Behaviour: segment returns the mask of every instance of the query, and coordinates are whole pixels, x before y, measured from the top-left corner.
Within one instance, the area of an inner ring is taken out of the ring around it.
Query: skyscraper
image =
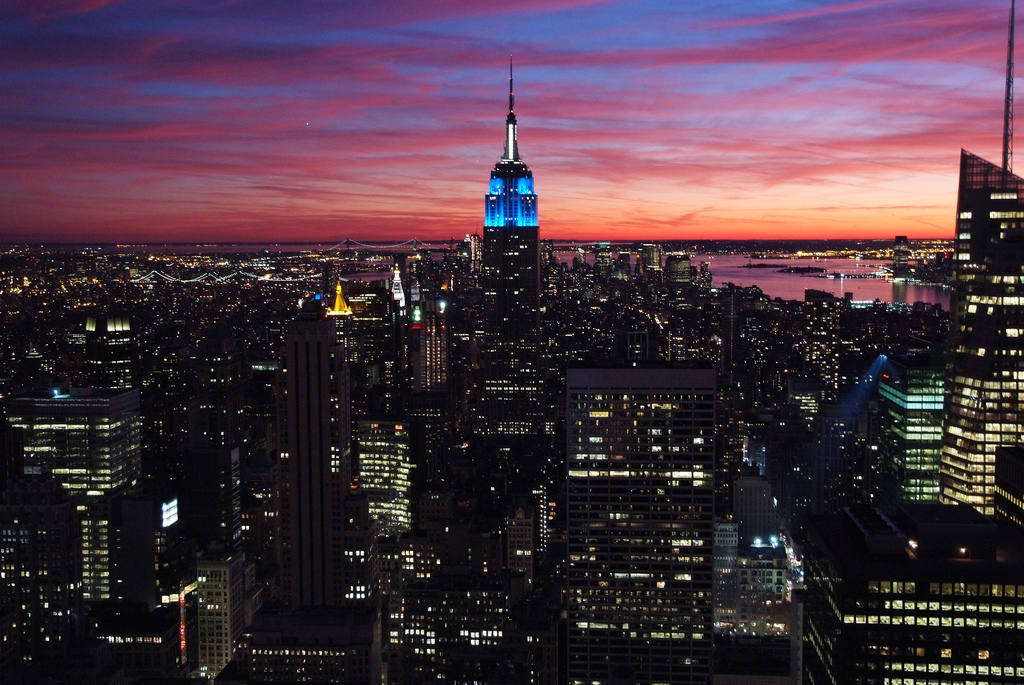
[[[744,476],[733,482],[733,505],[735,517],[738,524],[739,546],[745,548],[755,545],[768,544],[771,537],[779,533],[779,523],[775,502],[772,496],[770,483],[766,478],[757,476]]]
[[[822,384],[822,399],[829,401],[836,399],[838,390],[839,370],[839,333],[841,300],[824,291],[807,289],[805,293],[804,311],[805,319],[805,342],[803,354],[804,368],[808,375]]]
[[[198,634],[199,672],[205,677],[215,677],[234,656],[236,644],[244,626],[245,558],[242,554],[224,556],[219,554],[209,553],[196,560],[196,574],[199,603],[197,619]]]
[[[327,319],[319,302],[310,300],[289,327],[285,340],[284,363],[281,373],[281,404],[279,408],[281,567],[282,594],[293,608],[339,604],[344,596],[343,558],[344,500],[351,480],[348,380],[341,347],[336,342],[334,321]]]
[[[909,258],[910,256],[910,246],[907,236],[896,236],[894,240],[892,274],[895,279],[906,279],[910,274]]]
[[[653,282],[660,282],[663,270],[662,263],[662,249],[660,244],[656,243],[644,243],[641,245],[638,263],[638,271],[641,272],[646,279]]]
[[[804,552],[806,588],[803,592],[803,683],[1020,683],[1024,672],[1019,656],[1024,594],[1019,583],[1023,569],[1019,552],[1023,542],[1020,531],[1001,527],[966,506],[948,506],[931,503],[904,503],[891,513],[863,506],[846,508],[841,512],[812,519]]]
[[[236,550],[241,542],[240,502],[241,490],[240,466],[243,446],[241,423],[243,376],[241,354],[237,340],[227,326],[222,322],[209,331],[192,355],[191,364],[194,389],[189,404],[189,431],[184,473],[185,481],[181,501],[184,522],[201,545],[216,542]]]
[[[954,253],[953,340],[951,362],[947,368],[940,481],[942,502],[970,504],[986,515],[994,513],[995,455],[997,446],[1021,442],[1024,434],[1024,276],[1020,273],[1024,258],[1024,179],[968,152],[962,150]]]
[[[88,316],[85,325],[85,377],[88,384],[96,387],[113,388],[129,388],[138,386],[137,369],[138,348],[128,316],[109,314]]]
[[[509,92],[509,111],[506,119],[505,146],[502,156],[491,172],[489,188],[485,198],[483,269],[485,289],[491,314],[487,345],[489,353],[484,379],[485,415],[483,431],[492,434],[527,434],[536,432],[541,420],[538,345],[540,275],[538,240],[538,208],[532,173],[519,156],[512,76],[510,65]]]
[[[889,356],[879,376],[878,385],[881,432],[879,492],[886,503],[900,500],[937,502],[939,494],[939,462],[942,449],[943,371],[940,357],[925,354]]]
[[[985,514],[994,515],[996,449],[1000,446],[1022,442],[1024,423],[1024,300],[1019,292],[1024,280],[1021,270],[1024,259],[1024,179],[1012,173],[1013,67],[1015,4],[1011,2],[1004,111],[1002,163],[1000,167],[962,149],[954,246],[953,341],[945,386],[945,404],[940,480],[940,502],[969,504]]]
[[[377,523],[380,534],[397,536],[410,530],[411,524],[410,492],[412,467],[410,437],[410,427],[406,421],[386,420],[364,420],[358,422],[359,481],[361,490],[368,496],[370,514]]]
[[[9,609],[14,613],[14,625],[0,629],[0,636],[9,628],[18,633],[22,660],[39,662],[64,655],[74,646],[82,625],[81,530],[75,506],[59,483],[51,478],[13,479],[0,494],[0,613]]]
[[[24,438],[24,472],[30,475],[49,473],[64,486],[79,513],[81,522],[83,597],[87,602],[112,598],[112,507],[115,499],[135,487],[140,477],[141,461],[139,403],[139,391],[110,389],[57,389],[29,392],[12,398],[8,406],[9,423],[14,427],[22,429]]]
[[[605,682],[620,677],[636,683],[708,683],[712,642],[714,372],[710,370],[634,368],[630,369],[569,369],[567,394],[568,674],[569,683]]]
[[[690,286],[693,281],[693,267],[689,255],[684,255],[675,254],[666,256],[665,275],[666,281],[674,294],[678,294]]]
[[[445,300],[430,299],[414,306],[411,312],[409,338],[409,355],[413,373],[413,391],[442,391],[446,389],[448,378],[448,323],[446,314],[447,304]]]

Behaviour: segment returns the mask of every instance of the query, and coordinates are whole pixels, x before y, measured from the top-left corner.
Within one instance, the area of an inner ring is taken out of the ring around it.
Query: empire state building
[[[509,110],[506,119],[503,154],[491,172],[485,203],[483,269],[486,297],[490,315],[486,341],[487,365],[484,372],[483,432],[499,435],[524,435],[538,432],[541,418],[540,404],[541,388],[538,359],[539,289],[538,208],[532,173],[519,156],[512,73],[510,64],[509,81]]]

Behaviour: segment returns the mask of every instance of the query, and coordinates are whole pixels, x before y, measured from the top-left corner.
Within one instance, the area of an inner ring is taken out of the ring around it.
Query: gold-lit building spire
[[[329,309],[327,313],[330,316],[349,315],[353,314],[351,308],[346,301],[343,294],[341,281],[339,281],[336,286],[335,295],[333,306]]]

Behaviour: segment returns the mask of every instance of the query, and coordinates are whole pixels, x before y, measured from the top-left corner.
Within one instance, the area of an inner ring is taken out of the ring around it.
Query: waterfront
[[[713,285],[717,287],[730,283],[745,287],[757,285],[767,296],[793,300],[803,300],[805,291],[809,289],[821,290],[840,297],[849,291],[855,301],[874,300],[912,304],[917,301],[938,305],[948,310],[951,290],[947,287],[898,283],[882,278],[867,277],[888,265],[884,260],[843,258],[800,258],[770,257],[763,260],[751,260],[745,255],[703,255],[692,255],[694,267],[706,261],[712,273]],[[837,273],[849,276],[844,278],[826,278],[818,273],[802,273],[780,272],[777,267],[747,268],[747,264],[776,264],[794,267],[814,267],[824,269],[827,274]]]

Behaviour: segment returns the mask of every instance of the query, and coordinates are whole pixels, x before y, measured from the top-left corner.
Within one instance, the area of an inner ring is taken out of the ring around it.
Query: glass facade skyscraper
[[[888,357],[880,373],[878,387],[882,437],[880,448],[882,461],[880,490],[884,491],[886,500],[937,502],[939,494],[939,465],[942,443],[943,387],[943,369],[938,360],[927,354]]]
[[[1024,179],[967,151],[962,151],[954,248],[955,287],[953,301],[953,347],[945,385],[945,410],[941,467],[941,502],[969,504],[988,516],[994,513],[995,465],[996,449],[1001,445],[1019,443],[1024,432],[1024,271]]]

